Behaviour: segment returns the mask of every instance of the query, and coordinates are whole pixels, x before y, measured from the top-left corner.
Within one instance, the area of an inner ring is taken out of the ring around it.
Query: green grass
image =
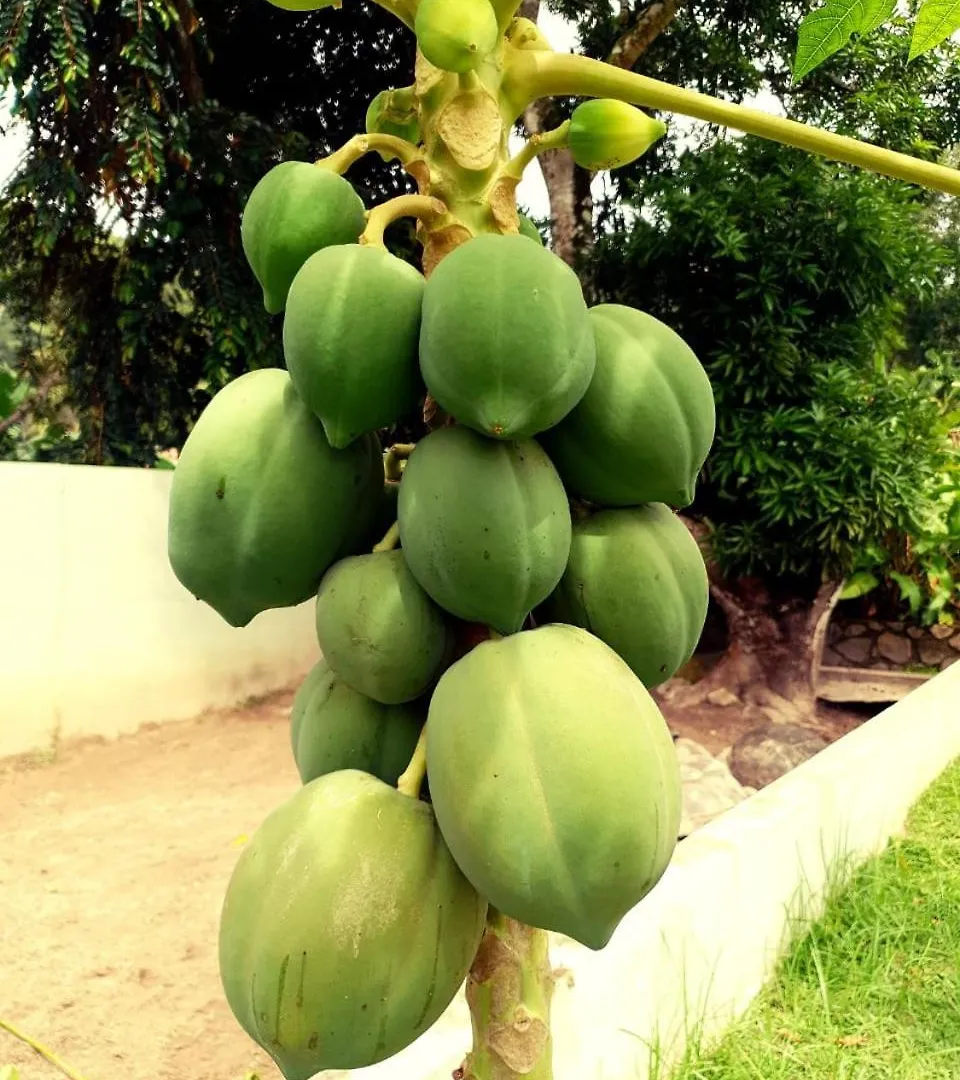
[[[894,840],[882,855],[863,866],[832,894],[823,917],[797,938],[769,987],[721,1042],[702,1054],[694,1048],[673,1075],[674,1080],[960,1080],[960,762],[956,762],[937,780],[910,814],[905,837]]]

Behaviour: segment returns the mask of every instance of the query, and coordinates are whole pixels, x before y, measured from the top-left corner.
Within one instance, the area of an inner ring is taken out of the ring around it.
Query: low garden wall
[[[822,656],[822,664],[830,666],[864,668],[875,670],[901,670],[933,673],[947,668],[960,659],[960,626],[935,625],[926,629],[899,621],[862,620],[845,618],[840,612],[835,612],[828,629],[826,643]]]
[[[0,629],[0,757],[47,748],[58,738],[119,735],[147,723],[189,718],[211,708],[233,706],[247,698],[289,686],[301,678],[318,656],[309,603],[292,610],[263,613],[242,631],[230,627],[180,586],[166,562],[166,518],[172,471],[0,462],[0,563],[3,585],[3,620]]]

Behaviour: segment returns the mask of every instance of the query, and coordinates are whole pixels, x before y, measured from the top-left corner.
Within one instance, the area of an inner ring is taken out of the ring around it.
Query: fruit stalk
[[[409,765],[399,779],[396,787],[400,793],[415,799],[419,798],[420,793],[426,773],[426,726],[422,730]]]
[[[466,995],[471,1013],[474,1039],[472,1050],[454,1075],[461,1080],[552,1080],[552,1042],[549,1017],[554,980],[549,960],[547,933],[508,918],[491,908],[488,915],[486,931],[466,984]]]
[[[758,110],[720,100],[609,65],[586,56],[531,50],[513,52],[505,88],[518,116],[532,101],[551,96],[582,96],[615,98],[636,105],[678,113],[794,147],[831,159],[949,194],[960,194],[960,171],[891,151],[851,138],[838,135]]]
[[[344,173],[354,164],[367,154],[378,151],[395,156],[404,166],[422,157],[421,151],[412,143],[392,135],[372,133],[355,136],[333,153],[314,162],[317,167],[328,169],[340,175]]]
[[[415,217],[421,220],[430,221],[442,218],[447,212],[447,206],[438,199],[423,195],[403,195],[382,204],[370,212],[364,233],[360,240],[360,244],[385,246],[384,235],[386,228],[395,221],[403,217]]]

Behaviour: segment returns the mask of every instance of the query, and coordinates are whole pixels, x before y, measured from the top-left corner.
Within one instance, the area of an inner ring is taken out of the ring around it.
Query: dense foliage
[[[645,185],[646,214],[629,232],[604,239],[597,255],[597,284],[606,298],[639,305],[673,325],[705,362],[717,395],[718,432],[696,508],[714,522],[718,561],[730,572],[817,579],[823,567],[838,574],[850,570],[868,544],[918,529],[945,452],[947,382],[957,377],[957,352],[930,358],[929,367],[901,368],[893,362],[904,342],[905,311],[919,308],[936,296],[953,252],[923,227],[923,207],[908,188],[752,139],[716,143],[709,151],[683,156],[676,170]]]
[[[15,89],[15,111],[30,127],[26,161],[12,180],[0,221],[0,241],[7,270],[0,297],[23,322],[49,320],[51,303],[59,309],[72,399],[81,422],[81,440],[64,455],[104,463],[151,462],[157,448],[180,444],[204,402],[231,376],[249,368],[280,363],[278,328],[267,315],[239,247],[239,213],[252,186],[279,157],[312,159],[362,129],[366,105],[379,88],[408,80],[413,58],[412,38],[378,8],[350,5],[340,13],[293,15],[264,4],[103,0],[97,3],[14,0],[0,9],[0,90]],[[376,163],[360,166],[351,174],[363,196],[392,194],[403,182],[396,172]]]

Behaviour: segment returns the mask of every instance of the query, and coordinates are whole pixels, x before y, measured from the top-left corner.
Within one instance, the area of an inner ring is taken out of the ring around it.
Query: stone
[[[844,636],[850,638],[864,635],[867,631],[867,627],[861,623],[853,623],[846,626],[844,630]]]
[[[886,630],[886,626],[881,622],[877,620],[868,620],[867,626],[871,631],[879,633]]]
[[[919,652],[921,663],[930,666],[939,666],[946,659],[951,657],[952,651],[948,642],[941,640],[919,642]]]
[[[895,633],[903,633],[905,626],[904,622],[900,620],[891,621],[886,624],[888,630]]]
[[[693,740],[680,738],[675,744],[681,772],[682,786],[682,814],[679,836],[683,838],[744,800],[747,796],[739,782],[735,779],[727,765]]]
[[[836,651],[848,662],[846,666],[853,665],[865,665],[870,657],[873,642],[869,637],[858,637],[846,640],[837,644]]]
[[[870,670],[879,670],[890,671],[894,666],[887,661],[881,660],[875,660],[870,663]]]
[[[768,723],[746,733],[738,739],[733,748],[730,766],[732,774],[741,785],[759,789],[773,782],[824,749],[828,744],[824,738],[810,729],[797,724],[787,723],[776,724]]]
[[[826,646],[823,650],[821,661],[822,665],[829,666],[844,666],[844,658],[833,648]]]
[[[889,632],[883,632],[877,640],[877,650],[878,654],[892,663],[901,665],[911,662],[913,655],[912,642],[908,638],[901,637]]]
[[[839,624],[835,622],[828,623],[827,638],[828,644],[833,644],[843,637],[843,627]]]
[[[950,648],[960,653],[960,634],[957,634],[949,640],[949,644]]]
[[[954,634],[955,627],[937,623],[930,627],[929,632],[936,640],[944,640],[950,638]]]
[[[711,705],[723,708],[741,704],[741,699],[734,693],[725,687],[721,687],[710,692],[706,697],[706,701]]]
[[[953,664],[960,661],[960,656],[952,656],[947,658],[941,662],[940,667],[941,671],[945,670]]]
[[[908,636],[914,640],[918,640],[927,636],[926,632],[923,628],[915,626],[911,626],[906,629]]]

